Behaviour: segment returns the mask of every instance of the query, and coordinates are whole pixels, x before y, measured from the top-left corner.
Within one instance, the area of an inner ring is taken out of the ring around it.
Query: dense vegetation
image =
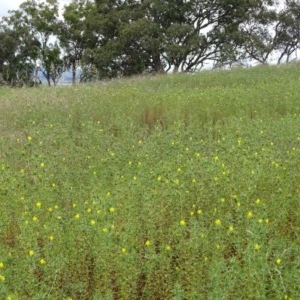
[[[272,56],[279,62],[293,60],[300,42],[299,0],[217,0],[213,1],[199,0],[150,0],[74,0],[63,8],[60,15],[58,0],[36,1],[27,0],[22,3],[18,10],[11,11],[0,21],[0,84],[16,86],[27,84],[32,85],[38,83],[43,76],[49,84],[56,85],[64,70],[72,69],[73,81],[86,81],[148,73],[176,72],[181,71],[192,72],[206,65],[221,68],[235,65],[259,63],[264,64],[269,63]]]
[[[0,95],[1,118],[0,123],[0,196],[1,200],[0,223],[0,298],[9,300],[26,299],[296,299],[300,294],[299,281],[300,259],[300,193],[299,186],[300,140],[299,65],[263,67],[246,70],[204,72],[193,75],[181,74],[113,81],[109,83],[56,88],[14,89],[2,88]]]

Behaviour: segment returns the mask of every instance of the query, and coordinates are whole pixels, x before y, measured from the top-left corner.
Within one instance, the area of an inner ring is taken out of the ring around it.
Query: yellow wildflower
[[[215,225],[220,226],[221,226],[221,220],[220,219],[216,219],[215,221]]]
[[[247,218],[251,219],[253,216],[253,212],[252,211],[248,211],[247,216]]]
[[[170,245],[166,245],[165,249],[167,250],[165,251],[170,251],[171,250],[171,246]]]
[[[259,251],[261,247],[258,243],[255,243],[254,245],[254,249],[255,251]]]
[[[179,224],[182,226],[185,226],[186,224],[185,220],[181,219],[183,220],[180,220]]]

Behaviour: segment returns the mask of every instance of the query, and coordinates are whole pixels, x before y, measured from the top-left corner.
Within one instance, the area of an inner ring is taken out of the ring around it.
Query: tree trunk
[[[76,61],[73,61],[72,64],[72,84],[74,85],[76,82]]]

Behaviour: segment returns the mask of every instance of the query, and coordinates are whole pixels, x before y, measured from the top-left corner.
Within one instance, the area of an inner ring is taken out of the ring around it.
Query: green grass
[[[297,299],[300,294],[299,280],[300,274],[300,72],[298,64],[279,67],[262,67],[245,70],[200,73],[192,76],[185,74],[116,80],[109,83],[56,88],[18,89],[0,89],[0,200],[0,299],[183,299]]]

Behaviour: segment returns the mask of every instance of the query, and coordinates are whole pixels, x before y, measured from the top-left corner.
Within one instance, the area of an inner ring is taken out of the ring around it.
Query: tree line
[[[216,68],[230,67],[252,61],[264,64],[268,63],[272,54],[276,53],[278,63],[287,62],[296,54],[300,39],[300,1],[296,0],[275,1],[271,0],[123,0],[73,0],[61,10],[57,0],[36,1],[28,0],[21,4],[17,10],[10,11],[0,21],[0,83],[12,86],[37,84],[43,75],[49,85],[56,85],[64,70],[71,70],[73,82],[86,81],[148,73],[179,72],[193,72],[208,64]],[[76,71],[79,67],[81,71],[79,76]]]

